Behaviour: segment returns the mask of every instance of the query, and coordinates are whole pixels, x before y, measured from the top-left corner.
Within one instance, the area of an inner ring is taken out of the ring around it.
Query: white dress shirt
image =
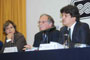
[[[70,34],[71,41],[72,39],[73,32],[76,22],[70,27],[67,28],[69,29],[70,28],[71,29]]]

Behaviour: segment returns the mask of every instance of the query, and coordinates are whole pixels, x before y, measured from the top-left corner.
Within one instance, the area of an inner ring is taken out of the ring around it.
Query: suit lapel
[[[78,32],[78,27],[80,26],[80,22],[77,22],[74,27],[72,35],[72,41],[73,41],[77,40],[74,38],[78,35],[76,35]]]

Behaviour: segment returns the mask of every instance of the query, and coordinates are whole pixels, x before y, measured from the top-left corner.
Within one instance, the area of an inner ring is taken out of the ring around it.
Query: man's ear
[[[73,21],[76,21],[76,17],[72,17]]]

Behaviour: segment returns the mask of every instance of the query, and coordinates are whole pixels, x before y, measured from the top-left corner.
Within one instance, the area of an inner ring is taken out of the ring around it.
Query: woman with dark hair
[[[16,26],[12,21],[8,20],[9,21],[6,21],[3,27],[3,30],[6,36],[5,38],[5,42],[2,50],[4,53],[5,49],[5,48],[10,47],[17,47],[18,52],[22,52],[22,48],[23,48],[25,44],[26,46],[26,41],[23,35],[16,30]]]

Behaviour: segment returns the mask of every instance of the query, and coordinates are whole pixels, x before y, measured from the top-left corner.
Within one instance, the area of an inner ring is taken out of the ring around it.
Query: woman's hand
[[[11,33],[7,35],[7,39],[11,39],[12,44],[14,39],[14,34],[11,34]]]

